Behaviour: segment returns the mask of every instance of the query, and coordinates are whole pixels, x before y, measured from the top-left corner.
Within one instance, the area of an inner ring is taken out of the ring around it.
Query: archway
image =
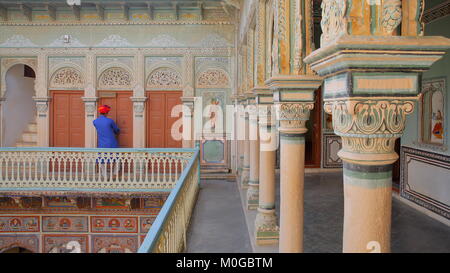
[[[34,89],[36,75],[34,70],[30,66],[23,64],[16,64],[9,68],[6,74],[6,91],[4,95],[4,101],[2,104],[1,115],[1,146],[5,147],[22,146],[36,146],[37,142],[35,129],[36,105],[33,97],[35,94],[35,87]]]
[[[16,246],[17,247],[13,247],[6,250],[1,253],[32,253],[34,252],[30,250],[22,247]]]

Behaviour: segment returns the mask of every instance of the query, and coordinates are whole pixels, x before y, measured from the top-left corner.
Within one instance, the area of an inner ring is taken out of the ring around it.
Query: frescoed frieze
[[[100,209],[129,209],[129,199],[123,198],[96,198],[94,204],[95,204],[95,208]]]
[[[88,235],[43,235],[42,244],[43,242],[43,253],[89,253],[88,244]]]
[[[39,232],[40,230],[40,225],[39,216],[0,216],[0,232]]]
[[[137,217],[120,217],[98,216],[91,216],[91,232],[98,233],[131,233],[138,232],[138,221]]]
[[[45,207],[52,208],[77,208],[77,203],[75,198],[68,197],[64,196],[55,196],[53,197],[45,197]]]
[[[121,235],[119,236],[97,235],[93,235],[91,238],[92,249],[92,253],[133,253],[137,252],[138,246],[138,236],[125,236]]]
[[[88,232],[88,216],[42,216],[42,231],[45,232]]]
[[[40,251],[39,246],[39,235],[33,235],[1,235],[0,238],[0,253],[8,250],[15,247],[20,247],[28,250],[32,252],[37,253]]]
[[[147,233],[151,227],[155,220],[157,216],[158,215],[151,215],[153,216],[145,217],[140,217],[140,233]]]

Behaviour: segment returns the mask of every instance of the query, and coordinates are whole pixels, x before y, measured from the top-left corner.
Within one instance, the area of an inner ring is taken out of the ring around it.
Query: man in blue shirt
[[[100,115],[98,118],[93,121],[93,123],[97,131],[98,139],[98,148],[118,148],[119,146],[116,137],[120,130],[114,121],[106,116],[111,108],[107,105],[103,105],[98,108]],[[107,171],[107,167],[111,162],[114,166],[114,174],[111,179],[115,179],[119,171],[119,163],[117,162],[117,158],[111,157],[106,160],[107,164],[105,164],[105,159],[103,156],[100,160],[100,175],[103,175],[106,179],[108,176]]]
[[[98,108],[100,115],[98,118],[93,121],[93,123],[97,131],[98,139],[98,148],[119,148],[116,136],[120,131],[115,122],[111,119],[107,117],[107,115],[111,108],[107,105],[103,105]]]

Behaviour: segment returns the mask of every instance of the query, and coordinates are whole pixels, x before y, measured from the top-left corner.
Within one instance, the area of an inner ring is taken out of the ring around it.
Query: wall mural
[[[421,102],[421,120],[422,124],[421,128],[422,140],[423,142],[432,144],[443,145],[444,143],[446,129],[445,126],[445,99],[446,85],[445,78],[435,78],[437,79],[423,80],[422,91],[423,94]]]

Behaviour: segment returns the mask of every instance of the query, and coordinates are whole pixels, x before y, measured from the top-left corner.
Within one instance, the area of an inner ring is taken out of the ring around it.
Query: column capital
[[[387,165],[393,163],[399,158],[395,151],[395,140],[401,136],[404,130],[406,121],[406,116],[414,111],[414,107],[415,97],[396,98],[381,97],[377,98],[350,98],[325,100],[325,112],[332,114],[334,131],[338,135],[342,137],[342,149],[337,153],[345,162],[354,163],[361,165]]]
[[[290,134],[303,134],[307,132],[306,123],[309,120],[310,112],[314,107],[314,102],[290,102],[288,103],[276,103],[276,110],[277,118],[280,122],[280,126],[278,129],[281,133]]]

